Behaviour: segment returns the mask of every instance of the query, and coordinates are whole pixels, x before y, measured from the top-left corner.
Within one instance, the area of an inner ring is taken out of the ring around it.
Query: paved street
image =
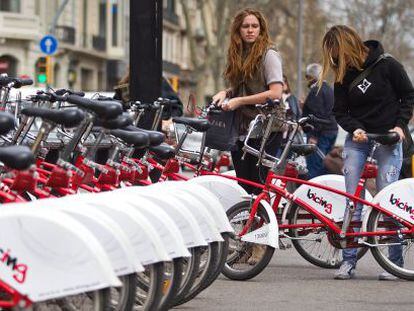
[[[377,274],[382,271],[377,265],[369,251],[359,264],[356,278],[349,281],[338,281],[332,279],[334,270],[326,270],[312,266],[299,256],[293,248],[285,251],[276,251],[271,263],[259,276],[252,280],[244,282],[229,281],[223,276],[197,298],[178,309],[183,310],[313,310],[376,310],[408,310],[412,311],[414,307],[414,283],[405,281],[386,282],[377,280]]]

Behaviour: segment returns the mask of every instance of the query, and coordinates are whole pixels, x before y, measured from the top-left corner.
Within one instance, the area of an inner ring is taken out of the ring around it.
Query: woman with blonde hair
[[[402,149],[401,140],[404,139],[404,129],[412,116],[412,109],[414,102],[414,88],[406,72],[401,64],[391,56],[384,54],[384,50],[380,42],[372,40],[363,42],[357,32],[350,27],[343,25],[335,25],[328,30],[322,41],[323,61],[323,67],[319,82],[320,86],[330,70],[335,77],[334,92],[334,105],[333,112],[338,123],[348,134],[345,142],[343,155],[344,161],[344,174],[347,193],[354,194],[367,157],[371,149],[371,142],[365,133],[379,133],[396,132],[400,137],[400,142],[394,145],[381,145],[376,151],[374,156],[377,161],[379,169],[376,183],[378,191],[398,179],[402,161]],[[335,274],[335,279],[350,279],[355,273],[357,249],[353,249],[344,249],[342,253],[343,261],[340,268]],[[404,263],[402,252],[403,245],[395,245],[388,248],[388,257],[393,264],[403,267]],[[362,205],[358,204],[353,215],[353,220],[360,220]],[[390,280],[396,278],[386,272],[379,275],[380,280]],[[366,70],[365,75],[360,74]]]
[[[249,124],[258,113],[255,104],[265,103],[267,99],[278,99],[282,98],[283,78],[281,57],[272,44],[270,39],[266,20],[261,12],[250,8],[246,8],[236,14],[232,22],[230,32],[230,42],[227,54],[227,63],[224,75],[226,81],[230,88],[219,92],[213,96],[213,101],[224,110],[235,110],[239,129],[240,139],[236,150],[231,153],[237,176],[253,181],[260,182],[259,170],[256,165],[257,160],[249,154],[242,160],[243,150],[242,152],[243,142],[246,136]],[[279,126],[274,129],[266,148],[266,152],[275,155],[280,145],[283,128]],[[258,190],[249,186],[241,185],[250,193]],[[260,139],[254,139],[248,143],[257,147]],[[279,109],[284,112],[284,108]]]

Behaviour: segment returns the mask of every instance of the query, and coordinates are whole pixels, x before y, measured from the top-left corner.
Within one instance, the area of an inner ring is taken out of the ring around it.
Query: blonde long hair
[[[319,87],[321,87],[323,81],[327,77],[329,70],[332,70],[334,74],[336,83],[342,83],[345,75],[348,68],[354,68],[361,71],[369,50],[364,44],[362,39],[354,29],[345,25],[336,25],[331,27],[325,35],[322,41],[323,65],[322,71],[318,83]]]
[[[261,61],[264,54],[272,44],[270,39],[267,22],[265,18],[261,12],[250,8],[247,8],[237,13],[233,20],[230,30],[230,42],[227,55],[227,65],[224,74],[225,79],[229,82],[232,87],[236,87],[241,81],[245,81],[252,77],[260,67]],[[260,27],[260,32],[258,37],[251,47],[249,53],[245,59],[243,43],[240,33],[240,29],[244,19],[247,15],[253,15],[258,19]]]

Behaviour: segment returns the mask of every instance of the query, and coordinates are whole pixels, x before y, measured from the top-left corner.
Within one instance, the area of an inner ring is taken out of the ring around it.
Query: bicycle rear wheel
[[[263,271],[270,261],[273,255],[275,248],[271,247],[271,246],[241,241],[238,235],[246,224],[251,210],[251,201],[243,201],[236,204],[227,211],[228,218],[234,230],[234,237],[230,237],[229,240],[228,255],[222,273],[227,277],[234,280],[246,280],[254,277]],[[256,215],[250,228],[249,232],[253,231],[269,223],[269,218],[265,209],[259,204]]]
[[[375,259],[384,270],[400,278],[405,279],[410,281],[414,281],[414,235],[404,235],[400,238],[397,236],[383,236],[379,235],[370,237],[368,242],[374,245],[371,249],[371,251]],[[377,210],[372,210],[368,222],[368,231],[389,231],[402,230],[406,229],[398,222],[386,216]],[[400,253],[403,261],[404,262],[398,263],[396,259],[398,253]],[[401,245],[388,246],[385,244],[399,244]],[[394,248],[392,251],[390,247]]]
[[[306,260],[316,266],[328,269],[337,269],[341,265],[342,259],[342,254],[341,250],[332,245],[328,237],[328,228],[324,226],[325,227],[313,228],[302,228],[290,229],[289,234],[293,238],[292,243],[299,254]],[[320,221],[297,204],[293,204],[290,211],[289,220],[289,224],[321,224]],[[365,255],[368,249],[367,247],[358,248],[357,258],[360,259]]]

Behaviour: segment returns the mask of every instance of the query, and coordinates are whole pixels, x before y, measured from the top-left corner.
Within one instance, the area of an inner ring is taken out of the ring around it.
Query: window
[[[10,76],[11,76],[15,77],[17,74],[17,66],[18,60],[14,57],[10,55],[4,55],[0,57],[0,74],[2,73],[6,73]]]
[[[171,13],[175,13],[175,0],[167,0],[167,10]]]
[[[0,0],[0,11],[11,12],[19,13],[20,11],[20,0]]]
[[[104,37],[106,37],[106,20],[107,14],[106,9],[106,5],[105,1],[101,1],[101,2],[99,5],[99,36]]]

